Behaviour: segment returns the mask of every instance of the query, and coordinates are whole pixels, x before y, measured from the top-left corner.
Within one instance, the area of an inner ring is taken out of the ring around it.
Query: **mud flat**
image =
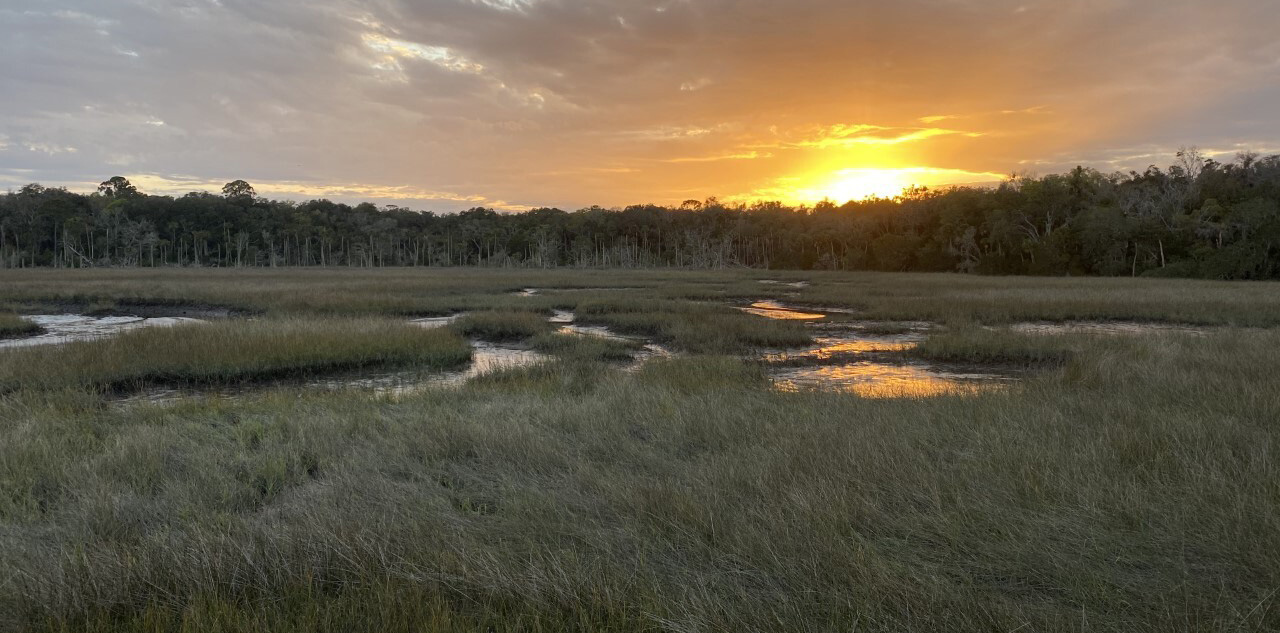
[[[150,327],[169,327],[191,323],[204,323],[202,319],[183,317],[96,316],[72,314],[46,314],[44,315],[27,315],[23,317],[43,328],[44,332],[32,336],[0,340],[0,349],[61,344],[76,341],[92,340],[112,336],[135,329]]]

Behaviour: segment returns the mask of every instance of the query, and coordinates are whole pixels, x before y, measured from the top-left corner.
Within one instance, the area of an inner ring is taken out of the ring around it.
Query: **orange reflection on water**
[[[911,341],[882,341],[867,339],[844,340],[840,339],[826,339],[818,338],[819,348],[797,352],[784,352],[764,355],[763,359],[768,362],[778,362],[796,359],[812,359],[827,360],[839,354],[849,354],[902,351],[914,348],[918,343]]]
[[[785,320],[817,320],[826,318],[826,314],[818,313],[811,313],[785,307],[773,301],[760,301],[753,304],[749,307],[740,309],[748,313],[772,319]]]
[[[853,364],[789,369],[776,374],[775,384],[778,389],[793,392],[805,390],[831,390],[849,392],[868,398],[918,398],[948,395],[968,395],[1003,388],[1004,384],[995,376],[955,375],[932,372],[919,367],[873,363],[857,363]]]

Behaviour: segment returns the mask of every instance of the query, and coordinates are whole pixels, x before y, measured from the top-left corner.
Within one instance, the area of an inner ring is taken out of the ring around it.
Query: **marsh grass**
[[[493,630],[738,631],[827,630],[1069,631],[1270,630],[1280,623],[1272,604],[1280,567],[1275,419],[1280,415],[1273,333],[1102,340],[1072,363],[1077,373],[1054,374],[1010,392],[916,400],[867,400],[834,394],[769,392],[756,369],[730,357],[694,357],[654,362],[632,375],[574,361],[496,373],[468,387],[389,402],[349,395],[265,396],[234,405],[135,411],[55,408],[24,395],[0,401],[5,457],[0,463],[0,518],[8,527],[0,608],[3,625],[51,630]]]
[[[146,269],[0,270],[0,305],[29,306],[40,304],[62,306],[116,305],[116,311],[125,312],[148,306],[204,306],[252,313],[437,316],[472,310],[524,309],[533,310],[567,309],[599,296],[713,302],[781,299],[801,305],[844,307],[858,311],[860,318],[883,320],[926,320],[940,322],[960,316],[991,325],[1020,321],[1117,320],[1266,327],[1280,324],[1280,282],[1222,282],[1174,279],[985,277],[950,274],[790,272],[747,270],[705,271],[657,270],[526,270],[455,268],[413,269],[285,269]],[[758,283],[766,279],[812,282],[804,289]],[[530,287],[544,290],[534,298],[509,295],[509,290]]]
[[[857,309],[862,318],[882,320],[924,320],[938,322],[961,318],[994,325],[1025,321],[1120,320],[1211,325],[1266,326],[1280,325],[1280,282],[1227,283],[1197,280],[1101,278],[984,277],[954,274],[873,273],[833,274],[814,274],[814,285],[797,291],[790,300],[798,304],[843,306]]]
[[[921,349],[940,358],[1014,363],[1056,359],[1012,389],[932,398],[866,399],[846,394],[771,391],[761,366],[720,354],[657,359],[630,373],[603,361],[612,351],[541,331],[528,342],[558,354],[554,362],[486,374],[457,389],[433,389],[395,400],[357,392],[269,391],[240,399],[118,408],[85,384],[181,364],[174,357],[208,357],[233,374],[269,357],[311,367],[310,343],[363,327],[378,334],[324,358],[398,358],[407,341],[435,340],[447,360],[466,343],[449,329],[428,331],[382,319],[342,319],[315,314],[476,306],[537,311],[570,300],[584,319],[705,349],[744,349],[755,341],[807,331],[700,301],[754,290],[758,273],[449,271],[449,275],[403,271],[262,272],[155,271],[155,288],[120,270],[87,275],[0,273],[6,298],[89,290],[114,297],[133,293],[310,315],[263,320],[253,336],[230,330],[187,348],[180,328],[143,332],[22,358],[0,351],[0,376],[47,375],[46,380],[0,396],[0,630],[95,631],[852,631],[1012,631],[1142,633],[1280,630],[1280,389],[1280,332],[1229,328],[1193,335],[1023,335],[980,327],[992,320],[1073,316],[1266,322],[1277,302],[1277,285],[1166,286],[1141,280],[1040,280],[810,274],[815,304],[868,306],[899,318],[947,321]],[[497,296],[513,286],[550,287],[558,282],[590,286],[624,284],[647,289],[542,298]],[[320,330],[274,348],[268,331]],[[104,354],[116,342],[128,361]]]
[[[588,300],[578,304],[577,312],[580,322],[604,325],[620,333],[648,337],[689,352],[718,354],[742,352],[753,348],[768,347],[793,347],[811,343],[811,334],[799,324],[777,322],[746,314],[725,305],[664,299],[634,298],[608,300]]]
[[[14,337],[35,335],[42,332],[43,328],[36,324],[26,320],[15,314],[12,314],[0,312],[0,339]]]
[[[1097,343],[1098,335],[1074,334],[1040,335],[1015,332],[1005,328],[992,328],[953,322],[947,329],[931,333],[922,343],[905,351],[905,355],[928,360],[968,364],[1025,367],[1044,367],[1064,364],[1075,355]]]
[[[624,361],[631,360],[635,353],[644,347],[640,342],[607,338],[597,336],[559,333],[545,333],[536,336],[531,342],[533,349],[563,358],[584,361]]]
[[[468,313],[449,324],[449,328],[463,335],[491,341],[509,341],[526,339],[549,332],[554,328],[544,313],[521,310],[497,310]]]
[[[100,340],[75,342],[57,346],[10,350],[0,354],[0,390],[55,389],[80,386],[113,391],[127,390],[150,385],[212,385],[304,377],[327,372],[372,367],[414,366],[436,371],[464,364],[470,358],[470,345],[450,330],[425,330],[402,322],[375,318],[333,318],[311,319],[288,318],[245,321],[238,320],[143,329]]]
[[[872,335],[890,336],[914,333],[920,331],[921,326],[916,324],[895,322],[870,322],[858,320],[853,323],[853,328],[862,333]],[[845,319],[840,319],[835,322],[839,322]]]

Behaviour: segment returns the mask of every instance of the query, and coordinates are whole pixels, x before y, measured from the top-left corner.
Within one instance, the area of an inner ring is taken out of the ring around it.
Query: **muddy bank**
[[[373,368],[340,370],[304,377],[257,380],[228,385],[203,386],[189,385],[154,385],[141,389],[122,390],[114,401],[119,406],[145,404],[173,404],[192,399],[235,400],[272,391],[306,390],[337,391],[352,389],[394,398],[411,395],[435,388],[456,388],[481,375],[503,370],[533,366],[551,360],[550,356],[533,350],[509,347],[473,340],[472,359],[463,367],[455,370],[433,371],[411,368]]]
[[[757,281],[762,284],[780,286],[785,286],[798,289],[810,287],[810,282],[806,281],[794,281],[790,282],[786,281],[770,279],[762,279]]]
[[[1208,332],[1209,328],[1183,324],[1124,321],[1076,321],[1054,322],[1041,321],[1013,323],[1008,328],[1016,332],[1032,334],[1076,334],[1131,335],[1177,333],[1203,335]]]
[[[614,331],[607,326],[580,324],[576,322],[576,315],[571,311],[557,310],[548,322],[562,326],[557,330],[558,334],[600,338],[634,345],[630,360],[623,365],[623,370],[629,372],[636,371],[652,360],[659,358],[671,358],[677,356],[676,352],[665,346],[644,337],[625,335]]]
[[[0,340],[0,349],[62,344],[77,341],[88,341],[112,336],[135,329],[151,327],[170,327],[187,324],[205,323],[205,320],[187,317],[96,316],[77,314],[40,314],[22,316],[41,328],[40,332],[27,336]]]
[[[18,311],[25,315],[46,314],[74,314],[101,317],[178,318],[205,319],[216,319],[262,315],[260,311],[236,307],[207,304],[190,304],[155,302],[92,302],[60,301],[58,302],[31,302],[18,304]]]
[[[426,317],[411,319],[409,323],[428,329],[433,329],[447,326],[470,313],[465,312],[447,316]]]
[[[553,355],[516,345],[507,345],[472,339],[472,358],[465,366],[455,370],[431,372],[413,368],[391,368],[335,369],[303,377],[266,377],[230,385],[201,386],[197,385],[152,385],[139,392],[137,386],[121,392],[115,402],[125,405],[145,403],[173,403],[188,399],[234,399],[272,390],[309,389],[332,391],[355,389],[389,397],[401,397],[434,388],[457,388],[482,375],[500,371],[534,366],[554,360]],[[630,361],[623,365],[624,372],[637,369],[650,359],[673,355],[670,351],[657,344],[615,334],[604,327],[575,325],[576,315],[567,311],[556,311],[548,321],[563,326],[557,331],[566,334],[630,341],[638,345]],[[409,322],[425,328],[446,327],[467,313],[461,313],[449,316],[413,319]]]

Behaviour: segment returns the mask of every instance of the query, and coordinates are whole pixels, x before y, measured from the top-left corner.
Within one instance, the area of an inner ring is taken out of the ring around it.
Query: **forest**
[[[398,266],[765,268],[827,270],[943,271],[1008,275],[1172,276],[1223,279],[1280,279],[1280,157],[1243,153],[1230,162],[1217,162],[1194,150],[1182,150],[1171,167],[1109,174],[1080,166],[1065,174],[1015,176],[995,187],[914,188],[897,197],[794,207],[775,202],[743,204],[690,200],[675,207],[642,204],[613,210],[594,206],[571,212],[548,207],[513,213],[478,207],[458,213],[433,213],[367,203],[351,205],[324,200],[301,202],[264,199],[243,179],[228,183],[219,194],[196,191],[180,197],[148,195],[117,175],[88,195],[32,184],[0,196],[0,267],[321,266],[379,267]]]

